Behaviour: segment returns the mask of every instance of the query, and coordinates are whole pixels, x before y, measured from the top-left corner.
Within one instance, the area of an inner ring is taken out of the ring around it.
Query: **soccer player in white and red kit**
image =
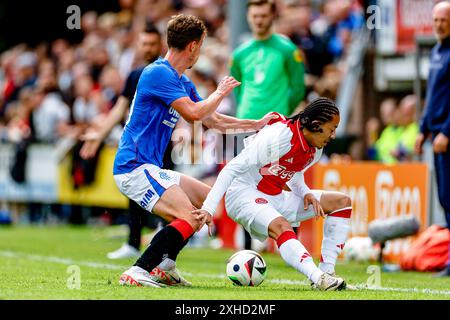
[[[331,140],[335,138],[335,132],[340,120],[339,111],[333,101],[325,98],[318,98],[312,102],[299,114],[289,118],[279,115],[277,119],[272,120],[257,134],[249,138],[243,151],[225,166],[203,204],[202,209],[194,211],[199,214],[204,214],[206,223],[211,226],[211,219],[221,199],[225,194],[225,205],[229,216],[247,230],[253,238],[263,241],[268,237],[276,240],[282,258],[291,266],[308,277],[316,288],[323,290],[340,290],[346,288],[346,283],[342,278],[336,277],[334,269],[337,257],[341,252],[348,235],[352,210],[350,198],[343,193],[309,189],[304,180],[304,172],[320,159],[323,147]],[[318,268],[294,232],[292,228],[315,216],[321,216],[325,218],[323,239],[321,251],[321,261]]]

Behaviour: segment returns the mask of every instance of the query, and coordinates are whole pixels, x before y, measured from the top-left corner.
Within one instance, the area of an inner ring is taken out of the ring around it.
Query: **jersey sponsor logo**
[[[164,120],[162,123],[170,127],[170,128],[174,128],[175,126],[175,124],[174,123],[167,120]]]
[[[257,198],[256,200],[255,198],[255,203],[260,204],[267,204],[268,202],[266,199],[262,198]]]
[[[289,180],[293,177],[296,172],[297,171],[290,171],[286,170],[286,167],[276,164],[275,164],[270,167],[269,166],[268,172],[272,174],[273,175],[278,176],[282,179],[289,179]]]
[[[172,107],[170,107],[169,110],[169,114],[172,115],[178,119],[180,116],[178,112]]]
[[[166,180],[171,180],[171,177],[165,172],[159,172],[159,175],[161,179]]]
[[[170,116],[170,119],[166,119],[162,121],[163,124],[169,126],[170,128],[174,128],[177,122],[180,117],[179,113],[172,107],[170,107],[168,112]]]
[[[152,190],[148,189],[140,203],[140,206],[144,208],[146,208],[151,200],[155,194]]]

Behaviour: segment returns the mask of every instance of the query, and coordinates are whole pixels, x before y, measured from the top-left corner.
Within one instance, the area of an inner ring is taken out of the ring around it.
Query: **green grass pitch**
[[[163,300],[206,299],[210,300],[223,299],[251,300],[304,299],[310,300],[329,299],[433,299],[450,300],[450,279],[433,278],[431,273],[402,272],[398,273],[379,273],[380,287],[368,289],[364,287],[368,279],[372,285],[377,278],[377,273],[367,273],[370,264],[338,262],[337,272],[351,284],[357,285],[358,291],[325,292],[312,291],[305,277],[286,265],[277,254],[262,253],[268,266],[268,275],[264,283],[258,287],[235,287],[225,276],[226,259],[235,251],[224,250],[185,248],[178,258],[178,267],[193,284],[191,288],[175,287],[159,289],[136,287],[124,287],[117,285],[120,273],[134,263],[135,259],[113,261],[106,259],[106,253],[119,247],[126,238],[121,228],[55,227],[0,227],[0,299],[149,299]],[[69,265],[80,269],[80,289],[73,289],[73,283],[67,280],[71,277]]]

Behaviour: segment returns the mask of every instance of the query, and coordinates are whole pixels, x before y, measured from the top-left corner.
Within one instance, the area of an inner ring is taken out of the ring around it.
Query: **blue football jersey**
[[[194,85],[184,73],[180,78],[177,72],[166,59],[160,58],[153,63],[147,66],[142,73],[132,102],[128,119],[121,138],[115,159],[113,173],[118,174],[128,173],[143,164],[153,164],[159,167],[163,166],[163,157],[175,126],[180,116],[178,112],[171,107],[171,103],[182,97],[188,97],[195,102],[202,100]]]

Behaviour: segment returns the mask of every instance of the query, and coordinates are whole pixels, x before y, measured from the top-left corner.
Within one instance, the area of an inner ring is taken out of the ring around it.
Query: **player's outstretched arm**
[[[202,121],[211,116],[215,111],[224,97],[228,95],[233,89],[241,84],[241,83],[236,80],[233,77],[227,76],[222,79],[217,88],[207,99],[197,102],[192,101],[189,97],[183,97],[173,101],[171,105],[185,120],[189,122]]]
[[[123,96],[120,96],[116,103],[106,117],[102,123],[101,127],[96,130],[92,128],[88,129],[86,133],[80,137],[84,142],[84,143],[80,151],[80,156],[84,159],[89,159],[93,157],[96,153],[99,147],[102,142],[116,125],[122,120],[129,106],[129,99]]]
[[[269,113],[259,120],[239,119],[229,116],[214,112],[211,116],[203,121],[203,125],[209,128],[217,129],[222,133],[230,133],[229,130],[243,130],[247,132],[252,132],[260,130],[263,127],[271,120],[277,118],[277,114]]]

